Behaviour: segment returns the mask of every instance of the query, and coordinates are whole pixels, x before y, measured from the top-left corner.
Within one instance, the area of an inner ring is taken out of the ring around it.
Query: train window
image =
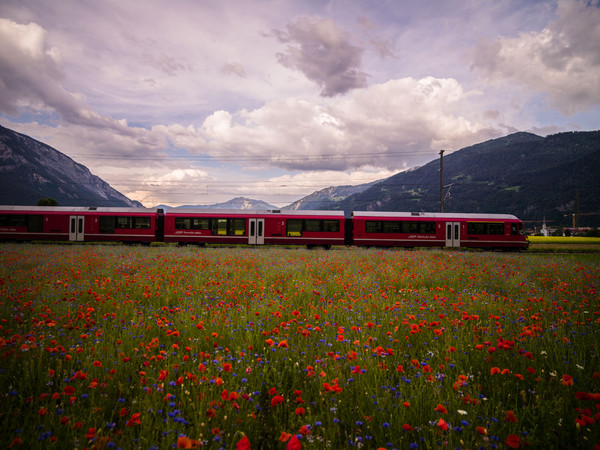
[[[384,221],[383,224],[383,230],[381,230],[385,233],[397,233],[402,232],[402,227],[401,222],[397,221]]]
[[[27,231],[30,232],[43,232],[43,216],[41,215],[31,215],[27,217]]]
[[[519,225],[518,223],[511,223],[511,235],[518,235],[519,233],[518,231]]]
[[[190,218],[180,217],[176,217],[174,223],[175,229],[182,229],[187,230],[191,229],[198,230],[210,230],[210,218],[202,218],[194,217]]]
[[[419,222],[419,231],[420,233],[429,234],[435,234],[436,230],[436,226],[435,222]]]
[[[407,234],[411,233],[416,234],[435,234],[436,230],[436,223],[429,221],[366,221],[365,226],[365,231],[368,233],[403,233]]]
[[[245,235],[246,227],[245,228],[246,223],[246,219],[229,219],[230,221],[230,234],[234,235],[241,236]]]
[[[205,230],[209,230],[210,228],[210,219],[208,218],[193,218],[192,221],[192,228],[194,229]]]
[[[20,215],[5,214],[0,216],[0,226],[5,227],[26,227],[28,232],[43,232],[43,215]]]
[[[301,236],[302,234],[302,219],[288,219],[286,222],[286,226],[287,236]]]
[[[134,228],[137,229],[150,229],[151,227],[151,221],[150,217],[135,217],[134,220]]]
[[[380,233],[382,230],[382,221],[366,221],[365,224],[365,231],[368,233]]]
[[[124,229],[131,229],[132,227],[132,217],[120,216],[116,217],[116,221],[115,228]]]
[[[307,219],[306,221],[305,219],[305,224],[303,230],[306,231],[313,232],[317,232],[321,231],[321,227],[320,226],[322,221],[321,221],[317,219]]]
[[[113,216],[100,216],[99,221],[99,232],[101,233],[110,234],[115,232],[115,217]]]
[[[504,223],[500,222],[467,222],[467,233],[470,234],[493,235],[504,235]]]
[[[227,219],[225,218],[221,218],[217,219],[213,219],[212,222],[212,234],[215,235],[227,235]]]
[[[186,230],[191,229],[191,223],[192,219],[188,218],[176,217],[174,221],[174,225],[175,229],[182,230]]]
[[[488,234],[500,235],[504,234],[504,223],[492,223],[488,224]]]
[[[243,236],[246,232],[246,220],[242,218],[238,219],[217,218],[211,219],[202,219],[196,224],[203,229],[209,229],[204,227],[208,227],[210,222],[211,226],[211,233],[214,235],[230,235]]]
[[[323,231],[328,232],[339,232],[340,230],[340,221],[338,220],[323,220]]]
[[[19,215],[7,214],[0,216],[0,226],[19,227],[23,227],[27,226],[27,215]]]
[[[115,217],[117,218],[112,218],[117,220],[115,222],[114,228],[121,229],[151,229],[151,219],[148,217],[142,217],[120,216]]]
[[[288,219],[286,222],[287,236],[302,236],[302,232],[339,232],[340,228],[340,220],[308,219]]]
[[[475,222],[468,222],[467,225],[467,233],[470,234],[486,234],[485,229],[485,223]]]

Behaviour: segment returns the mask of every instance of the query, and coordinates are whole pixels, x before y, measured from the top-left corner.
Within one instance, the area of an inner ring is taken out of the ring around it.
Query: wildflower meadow
[[[5,448],[141,448],[287,449],[536,448],[600,448],[600,255],[571,255],[517,254],[441,250],[413,251],[338,247],[329,251],[279,248],[203,248],[4,244],[0,246],[0,431]]]

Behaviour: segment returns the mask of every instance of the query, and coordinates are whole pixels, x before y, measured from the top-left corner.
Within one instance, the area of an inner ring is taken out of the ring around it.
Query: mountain
[[[517,133],[464,148],[443,157],[444,212],[501,213],[513,214],[525,221],[540,222],[545,218],[549,225],[571,225],[574,213],[579,226],[589,225],[593,226],[600,223],[600,131],[561,133],[542,137],[529,133]],[[440,160],[437,159],[419,168],[397,174],[370,188],[333,205],[327,209],[387,211],[440,211]]]
[[[92,174],[87,168],[51,147],[27,136],[0,126],[0,204],[9,205],[36,205],[41,198],[53,198],[62,206],[114,206],[139,207],[143,204],[131,200],[114,189],[100,178]]]
[[[333,203],[339,202],[354,194],[359,193],[379,182],[380,181],[354,186],[332,186],[313,193],[293,203],[282,208],[285,210],[312,210],[327,209]]]
[[[165,205],[160,205],[155,208],[169,209],[174,208],[174,209],[181,208],[204,209],[225,209],[248,210],[277,210],[279,208],[260,200],[256,200],[243,197],[237,197],[226,202],[209,205],[184,205],[177,207],[172,207]]]

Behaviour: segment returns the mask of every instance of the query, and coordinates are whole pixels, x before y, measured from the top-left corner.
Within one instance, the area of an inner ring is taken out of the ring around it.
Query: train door
[[[70,216],[69,227],[69,241],[84,241],[84,222],[85,216]]]
[[[248,232],[249,239],[248,243],[252,245],[264,245],[264,238],[265,218],[250,218],[249,221],[249,234]]]
[[[460,247],[460,222],[446,222],[446,247]]]

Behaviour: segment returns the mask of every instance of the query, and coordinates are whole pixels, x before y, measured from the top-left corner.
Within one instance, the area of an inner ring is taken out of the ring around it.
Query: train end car
[[[308,247],[321,246],[344,245],[344,212],[334,211],[237,210],[170,209],[164,213],[164,241],[198,245],[213,244],[288,245],[304,245]]]
[[[352,219],[353,225],[353,245],[361,246],[406,247],[456,247],[509,250],[521,250],[527,248],[528,242],[524,232],[523,223],[513,215],[497,214],[430,213],[418,212],[366,212],[358,211],[353,213]]]
[[[158,214],[156,209],[142,208],[94,207],[72,207],[0,206],[0,240],[9,241],[31,241],[35,240],[50,241],[64,241],[83,242],[88,241],[111,242],[142,242],[149,243],[155,241],[158,231]]]

